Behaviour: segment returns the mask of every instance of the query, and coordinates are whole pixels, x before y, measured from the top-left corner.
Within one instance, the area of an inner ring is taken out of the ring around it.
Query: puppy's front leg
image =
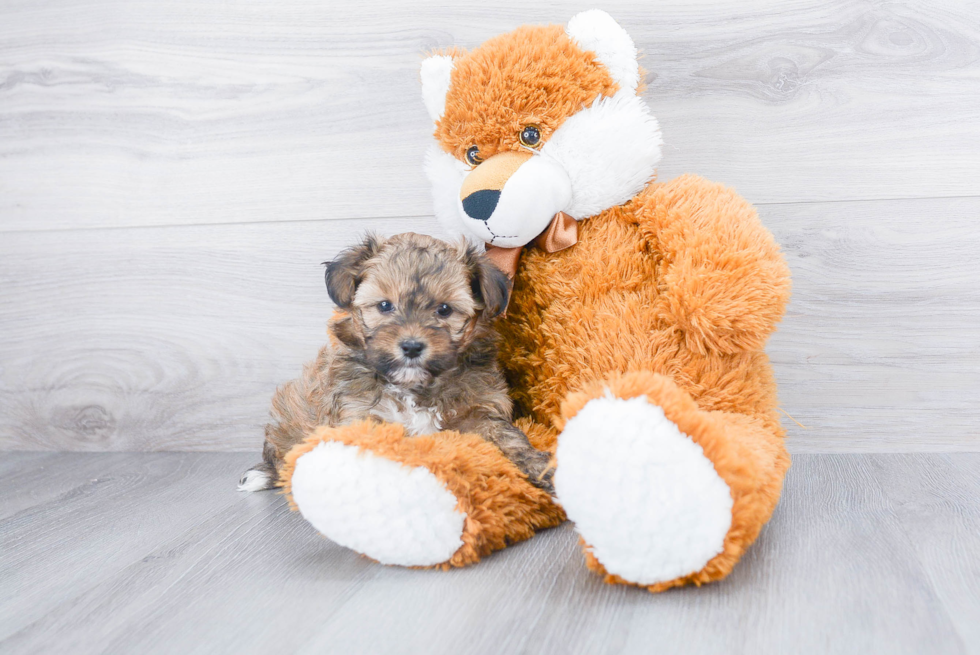
[[[460,426],[460,431],[476,433],[499,448],[505,456],[527,475],[532,484],[554,496],[553,479],[554,469],[551,465],[551,454],[535,449],[521,430],[508,421],[500,419],[486,418],[466,426]]]

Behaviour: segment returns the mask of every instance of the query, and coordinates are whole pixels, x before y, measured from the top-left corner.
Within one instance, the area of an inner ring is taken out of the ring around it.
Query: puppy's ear
[[[364,339],[353,317],[348,314],[331,322],[329,326],[330,332],[338,341],[352,349],[363,349],[365,346]]]
[[[361,244],[349,248],[343,251],[332,261],[326,262],[325,281],[329,296],[338,308],[347,309],[351,306],[357,286],[360,282],[363,274],[365,264],[379,252],[384,242],[377,235],[368,234]]]
[[[507,307],[509,299],[511,284],[506,274],[499,269],[482,253],[472,246],[467,246],[464,257],[471,274],[471,286],[474,297],[484,305],[483,313],[485,318],[491,319],[503,313]]]

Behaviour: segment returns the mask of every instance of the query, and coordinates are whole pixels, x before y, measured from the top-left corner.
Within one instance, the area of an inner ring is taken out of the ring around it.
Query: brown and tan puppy
[[[524,433],[512,424],[512,403],[497,361],[496,336],[489,323],[507,307],[508,279],[474,248],[462,244],[454,246],[427,236],[409,233],[385,239],[369,235],[362,244],[348,249],[328,264],[325,276],[329,295],[341,311],[330,323],[331,343],[321,349],[316,360],[305,368],[303,376],[279,388],[273,398],[271,423],[267,426],[262,461],[244,474],[238,489],[251,492],[280,486],[279,475],[286,453],[322,425],[336,427],[366,419],[403,425],[408,434],[417,436],[448,430],[475,434],[497,446],[536,486],[552,493],[550,454],[534,450]]]

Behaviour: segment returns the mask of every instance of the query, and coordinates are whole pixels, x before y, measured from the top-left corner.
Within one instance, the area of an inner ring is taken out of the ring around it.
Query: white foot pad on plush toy
[[[422,467],[409,467],[338,442],[323,442],[297,460],[291,484],[293,499],[305,519],[330,540],[383,563],[407,566],[429,566],[447,561],[461,545],[465,514],[456,509],[457,499],[430,471]]]
[[[705,456],[702,449],[666,418],[662,409],[641,397],[627,400],[609,397],[592,400],[568,422],[558,441],[554,482],[558,499],[597,559],[608,571],[636,584],[648,585],[663,582],[699,571],[708,561],[720,552],[731,523],[733,501],[728,487]]]

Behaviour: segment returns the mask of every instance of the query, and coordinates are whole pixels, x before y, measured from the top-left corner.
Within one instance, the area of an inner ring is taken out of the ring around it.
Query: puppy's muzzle
[[[404,357],[410,360],[420,358],[425,349],[425,344],[420,341],[412,339],[402,341],[399,345]]]

